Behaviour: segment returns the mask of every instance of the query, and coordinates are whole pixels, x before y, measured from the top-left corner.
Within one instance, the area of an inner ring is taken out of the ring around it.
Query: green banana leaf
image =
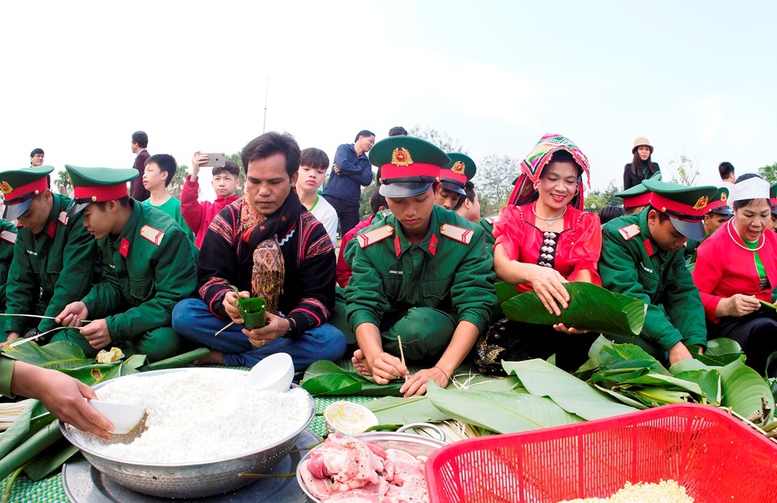
[[[777,310],[777,305],[774,304],[766,301],[762,300],[759,299],[759,302],[764,306],[772,309]]]
[[[707,370],[698,369],[700,370],[691,370],[678,373],[674,376],[679,379],[695,383],[698,385],[704,398],[704,403],[717,406],[722,403],[722,379],[719,371],[715,369]]]
[[[307,368],[300,386],[315,396],[357,395],[362,396],[401,396],[400,389],[404,382],[397,380],[384,385],[380,385],[356,372],[349,372],[344,370],[331,361],[321,360],[315,362]]]
[[[532,395],[548,397],[566,411],[587,420],[598,419],[631,412],[636,412],[634,408],[616,402],[579,379],[556,367],[540,359],[535,359],[526,361],[512,362],[502,361],[503,368],[509,375],[514,373],[520,380],[523,385]]]
[[[497,282],[494,284],[496,291],[497,305],[492,312],[492,321],[495,322],[502,318],[504,314],[502,307],[503,303],[518,295],[515,285],[504,282]]]
[[[570,282],[564,284],[570,296],[569,307],[559,316],[549,313],[534,291],[521,294],[503,303],[501,307],[509,320],[542,325],[563,323],[568,327],[627,337],[635,337],[641,333],[648,306],[640,300],[611,292],[594,284],[582,282]]]
[[[37,400],[31,400],[20,414],[7,430],[0,435],[0,459],[4,457],[10,451],[27,437],[30,431],[30,423],[33,416],[33,412],[40,402]]]
[[[656,407],[664,405],[685,403],[693,401],[691,394],[685,391],[678,391],[656,386],[647,386],[643,387],[636,387],[632,390],[620,390],[619,392],[634,399],[642,402],[649,407]]]
[[[199,348],[192,351],[178,355],[173,357],[148,364],[139,368],[142,372],[183,367],[206,355],[211,351],[207,348]]]
[[[601,386],[596,384],[592,385],[597,389],[609,395],[615,399],[623,403],[636,409],[643,410],[649,407],[642,402],[641,402],[623,394]]]
[[[25,466],[24,471],[29,479],[35,481],[41,480],[60,468],[62,464],[78,453],[79,449],[63,438],[36,456]]]
[[[747,366],[744,362],[744,357],[741,358],[719,369],[721,375],[723,396],[722,405],[726,407],[730,407],[739,414],[745,417],[749,416],[755,411],[762,409],[761,400],[764,396],[771,411],[770,418],[774,415],[774,400],[771,389],[766,380],[761,377],[758,372]]]
[[[514,392],[495,392],[471,390],[461,390],[449,387],[443,390],[431,380],[426,391],[433,405],[442,412],[457,420],[482,427],[498,433],[508,433],[576,423],[584,420],[580,417],[567,412],[549,398]]]
[[[26,343],[12,348],[9,346],[4,347],[3,351],[5,355],[16,360],[46,368],[55,369],[70,369],[83,367],[94,363],[94,358],[86,358],[81,348],[76,344],[66,341],[58,341],[41,346],[31,343]]]

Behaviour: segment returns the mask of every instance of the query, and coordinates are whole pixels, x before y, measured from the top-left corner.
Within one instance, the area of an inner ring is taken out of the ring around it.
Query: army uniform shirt
[[[0,219],[0,312],[5,312],[6,306],[6,289],[10,265],[12,261],[14,253],[14,247],[17,237],[17,227],[11,222]]]

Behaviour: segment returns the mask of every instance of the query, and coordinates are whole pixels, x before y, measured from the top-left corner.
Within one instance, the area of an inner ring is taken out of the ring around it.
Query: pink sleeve
[[[706,318],[716,323],[720,320],[715,314],[719,303],[724,298],[714,295],[715,287],[722,281],[722,271],[721,267],[725,260],[715,251],[720,251],[708,237],[708,241],[700,244],[697,250],[697,257],[692,274],[694,283],[699,290]]]
[[[569,263],[574,264],[574,269],[567,279],[574,282],[579,272],[585,270],[590,271],[592,278],[592,283],[602,286],[602,282],[598,272],[598,262],[601,254],[602,244],[602,233],[600,219],[595,213],[590,213],[586,212],[581,214],[577,223],[577,239],[572,245],[569,251]]]
[[[192,231],[196,233],[200,230],[200,226],[203,218],[204,210],[202,204],[198,202],[198,198],[199,186],[198,181],[191,181],[188,174],[181,193],[181,213],[186,223]]]
[[[501,244],[507,255],[510,260],[519,260],[522,239],[523,237],[525,223],[522,218],[522,210],[518,207],[511,205],[503,207],[498,221],[494,223],[493,234],[495,238],[494,248]]]

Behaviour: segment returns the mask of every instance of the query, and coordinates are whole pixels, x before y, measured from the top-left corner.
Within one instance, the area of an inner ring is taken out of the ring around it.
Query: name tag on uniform
[[[393,270],[389,270],[389,273],[393,274],[402,275],[403,275],[403,271]]]
[[[644,271],[650,274],[651,274],[654,272],[653,269],[651,269],[647,267],[641,262],[640,261],[640,265]]]
[[[38,256],[38,253],[31,250],[26,250],[26,252],[30,255],[34,256]]]

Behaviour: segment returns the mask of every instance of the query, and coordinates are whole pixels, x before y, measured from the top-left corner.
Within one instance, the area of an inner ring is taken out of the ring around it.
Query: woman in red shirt
[[[502,211],[494,227],[495,244],[494,265],[496,273],[502,280],[516,285],[519,292],[534,290],[548,311],[558,315],[568,307],[569,295],[563,285],[568,281],[583,281],[602,285],[597,269],[602,243],[601,222],[596,214],[583,212],[583,173],[589,178],[589,166],[587,158],[573,142],[561,135],[549,134],[544,136],[522,163],[522,174],[519,178],[509,204]],[[556,352],[556,365],[567,370],[574,370],[587,360],[587,351],[596,336],[559,323],[552,326],[512,323],[510,328],[511,336],[521,338],[521,350],[503,355],[503,358],[546,358]]]
[[[708,338],[727,337],[737,341],[747,356],[747,364],[760,373],[765,373],[768,356],[777,349],[777,323],[774,309],[762,306],[758,299],[771,302],[773,289],[777,284],[777,233],[764,231],[770,230],[771,208],[769,197],[769,184],[757,175],[747,173],[739,178],[732,191],[734,217],[716,231],[700,245],[693,274],[694,282],[699,289],[708,322]]]

